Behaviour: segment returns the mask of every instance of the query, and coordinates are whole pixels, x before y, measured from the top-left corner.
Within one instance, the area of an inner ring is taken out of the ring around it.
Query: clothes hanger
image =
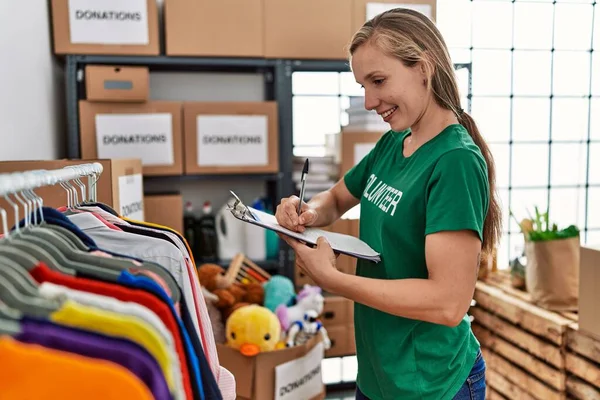
[[[29,295],[33,296],[37,295],[38,288],[37,284],[29,274],[27,274],[23,268],[12,260],[4,256],[0,256],[0,275],[5,268],[10,268],[16,271],[19,275],[20,279],[12,280],[13,276],[11,274],[10,276],[6,275],[5,278],[10,280],[20,292],[29,294]]]
[[[41,261],[45,261],[49,267],[62,273],[71,275],[75,275],[75,271],[83,271],[99,278],[111,281],[116,281],[120,273],[95,266],[93,263],[79,262],[71,257],[68,257],[78,250],[69,246],[63,238],[53,232],[51,233],[42,229],[32,228],[28,225],[30,218],[29,212],[25,220],[25,227],[21,228],[18,223],[15,227],[14,238],[14,245],[5,250],[0,244],[0,254],[5,254],[9,252],[14,255],[19,249],[25,249],[31,254],[38,255]],[[7,195],[5,197],[15,210],[16,219],[18,222],[18,207]],[[20,256],[21,265],[26,267],[31,263],[31,259],[24,260]],[[15,192],[15,197],[22,203],[25,210],[28,211],[28,206]],[[92,254],[81,252],[90,257],[94,257]],[[43,213],[39,214],[43,219]],[[38,263],[36,259],[34,266]]]
[[[62,305],[62,299],[43,299],[38,297],[28,296],[21,293],[6,279],[0,279],[0,300],[9,307],[17,310],[28,316],[43,318],[48,318],[51,314],[59,309]],[[12,269],[6,268],[3,273],[17,275]]]
[[[11,308],[0,302],[0,335],[8,335],[13,336],[18,334],[22,332],[21,325],[19,321],[22,317],[22,313],[17,310]]]
[[[42,261],[51,268],[65,274],[74,275],[75,273],[73,270],[63,267],[64,261],[59,252],[53,252],[50,243],[39,238],[34,235],[30,235],[32,223],[31,214],[33,214],[33,223],[37,222],[37,213],[32,212],[27,219],[25,217],[25,226],[20,228],[13,233],[6,235],[5,240],[0,242],[0,254],[13,259],[26,268],[32,265],[32,260],[34,261],[33,266]],[[9,196],[4,196],[13,207],[17,215],[18,209],[15,204],[11,202]],[[27,196],[23,196],[27,203],[32,202],[27,206],[33,208],[34,204]],[[15,192],[15,196],[20,202],[21,199]],[[24,257],[19,250],[27,254]],[[24,204],[25,211],[30,211]],[[57,258],[62,260],[58,262]],[[51,249],[49,253],[47,249]]]

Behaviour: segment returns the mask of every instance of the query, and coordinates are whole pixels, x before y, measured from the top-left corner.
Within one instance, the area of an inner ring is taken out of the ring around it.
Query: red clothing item
[[[163,322],[174,338],[176,351],[179,357],[185,391],[187,399],[194,399],[190,379],[190,374],[187,365],[187,360],[178,326],[172,313],[169,307],[156,297],[142,290],[125,287],[115,284],[102,282],[84,278],[75,277],[63,274],[50,269],[44,263],[40,262],[35,268],[30,271],[31,276],[38,282],[49,282],[64,286],[73,289],[111,297],[126,302],[134,302],[144,306],[153,311]]]

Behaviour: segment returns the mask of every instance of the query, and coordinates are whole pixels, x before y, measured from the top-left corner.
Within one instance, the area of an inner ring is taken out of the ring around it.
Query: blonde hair
[[[483,250],[489,253],[501,239],[502,219],[500,204],[497,197],[495,185],[495,165],[491,151],[479,131],[475,122],[470,115],[463,111],[460,102],[460,94],[454,69],[445,41],[434,23],[425,15],[411,9],[397,8],[382,13],[367,21],[354,35],[349,47],[349,58],[358,48],[366,43],[371,43],[387,54],[395,57],[408,67],[413,67],[419,62],[423,62],[429,73],[430,79],[426,81],[427,86],[432,92],[435,100],[438,105],[455,113],[460,123],[465,127],[484,156],[488,169],[490,206],[485,220],[483,234]]]

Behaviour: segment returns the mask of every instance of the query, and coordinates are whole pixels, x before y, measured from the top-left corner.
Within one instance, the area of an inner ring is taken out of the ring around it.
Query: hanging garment
[[[129,301],[144,305],[155,313],[163,322],[171,332],[174,338],[178,355],[183,361],[185,358],[183,347],[174,316],[168,306],[167,306],[154,296],[142,290],[137,290],[117,285],[84,278],[78,278],[61,274],[51,270],[45,264],[41,263],[30,271],[31,276],[38,282],[51,282],[60,285],[79,290],[103,295],[123,301]],[[186,387],[187,398],[193,398],[191,387],[189,381],[189,374],[185,363],[183,369],[184,386]]]
[[[38,399],[45,398],[67,400],[119,400],[123,399],[134,400],[149,400],[153,398],[149,389],[131,372],[115,363],[50,349],[37,345],[21,343],[14,339],[0,336],[0,391],[3,400]]]
[[[120,365],[132,372],[148,387],[156,400],[169,400],[173,399],[159,365],[153,357],[141,346],[126,339],[112,337],[74,328],[58,325],[48,321],[25,318],[21,321],[21,332],[13,338],[23,343],[36,344],[49,348],[92,358],[110,361]]]
[[[66,170],[36,171],[22,178],[0,174],[0,196],[14,196],[15,215],[26,215],[12,230],[5,229],[0,241],[0,339],[6,339],[0,347],[3,362],[17,357],[24,366],[36,357],[53,357],[50,363],[39,362],[27,371],[33,378],[10,381],[0,378],[0,398],[40,398],[34,392],[39,389],[26,383],[51,378],[49,394],[61,388],[59,398],[137,398],[208,400],[236,399],[235,380],[230,372],[220,366],[210,320],[192,253],[185,239],[171,228],[123,218],[110,207],[96,201],[94,189],[87,198],[84,185],[77,178],[101,172],[100,164]],[[67,192],[68,206],[57,209],[42,206],[43,202],[24,186],[51,183],[59,183]],[[75,380],[100,382],[101,386],[78,387],[53,376],[60,370],[45,371],[49,364],[68,372],[77,365],[81,375],[72,374]],[[77,189],[69,180],[80,186],[83,203],[78,203]],[[27,382],[19,389],[14,382]],[[18,195],[10,190],[24,190]],[[17,212],[21,205],[25,213]]]

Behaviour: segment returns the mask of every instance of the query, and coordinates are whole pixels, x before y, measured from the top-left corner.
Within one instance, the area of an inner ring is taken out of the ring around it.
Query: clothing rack
[[[45,186],[68,183],[70,181],[85,177],[93,179],[88,186],[90,190],[90,198],[95,200],[95,190],[97,179],[103,173],[103,168],[102,164],[96,162],[94,163],[87,163],[78,165],[68,166],[61,169],[47,170],[34,170],[22,172],[0,174],[0,196],[5,196],[9,194],[36,189]]]
[[[42,169],[0,174],[0,195],[16,212],[9,231],[6,211],[0,207],[3,235],[0,239],[0,357],[10,369],[0,370],[0,392],[35,398],[41,395],[64,398],[191,400],[234,400],[236,396],[235,378],[219,361],[212,325],[189,246],[182,235],[169,227],[134,220],[120,215],[109,205],[96,201],[96,185],[104,167],[96,161],[50,170]],[[67,193],[67,204],[57,208],[44,206],[41,191],[39,196],[34,190],[59,184]],[[39,388],[28,383],[32,379],[43,381]],[[87,185],[81,180],[88,177]]]

